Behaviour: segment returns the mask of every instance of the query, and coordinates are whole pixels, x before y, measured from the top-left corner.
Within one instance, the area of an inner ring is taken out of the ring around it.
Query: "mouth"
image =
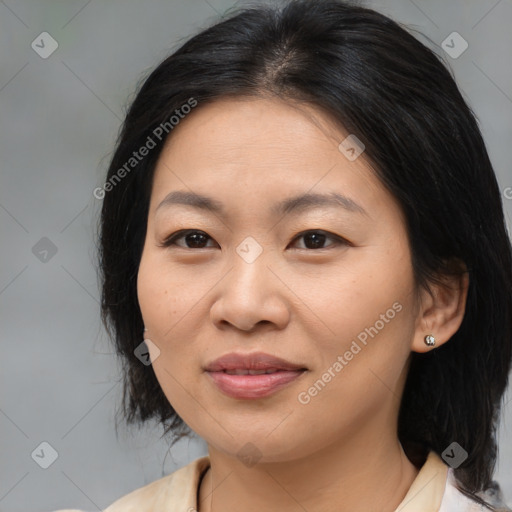
[[[262,373],[250,373],[244,370],[233,370],[229,371],[206,372],[220,391],[233,398],[242,399],[255,399],[268,397],[294,381],[308,370],[274,370]]]
[[[216,386],[222,393],[233,398],[242,399],[256,399],[270,396],[296,380],[309,370],[305,366],[293,363],[277,357],[262,353],[245,354],[230,353],[216,360],[208,365],[204,370]]]
[[[223,370],[226,374],[231,375],[255,375],[272,374],[277,372],[284,371],[285,370],[275,369],[276,368],[270,369],[264,369],[258,370],[238,368],[238,369]]]

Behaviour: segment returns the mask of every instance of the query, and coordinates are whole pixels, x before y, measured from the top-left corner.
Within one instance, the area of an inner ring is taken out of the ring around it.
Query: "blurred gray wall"
[[[102,509],[119,497],[174,470],[207,452],[203,441],[182,442],[170,453],[155,424],[137,432],[122,427],[116,437],[114,413],[121,397],[120,371],[99,321],[98,288],[95,267],[95,225],[101,202],[91,193],[102,181],[124,110],[140,79],[186,38],[214,20],[234,4],[233,0],[64,1],[0,0],[0,160],[1,164],[0,217],[1,234],[0,303],[2,350],[0,396],[0,512],[49,511],[60,508]],[[451,67],[459,85],[477,115],[504,194],[509,219],[512,206],[512,65],[512,2],[508,0],[384,0],[365,3],[427,35]],[[508,501],[512,505],[512,405],[506,404],[500,435],[499,479]]]

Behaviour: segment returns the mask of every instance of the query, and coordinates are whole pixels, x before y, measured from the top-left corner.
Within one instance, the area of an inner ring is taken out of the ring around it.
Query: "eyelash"
[[[340,245],[352,246],[350,242],[339,236],[324,230],[307,230],[296,234],[292,241],[292,242],[305,236],[312,233],[326,235],[326,239],[334,240],[335,243],[328,246],[316,249],[300,248],[300,250],[315,251],[322,251]],[[204,249],[209,247],[195,248],[178,246],[175,242],[180,239],[190,234],[197,234],[195,233],[203,234],[211,240],[213,240],[205,231],[189,229],[187,230],[180,230],[167,237],[160,246],[167,248],[174,246],[179,247],[183,249],[194,250]]]

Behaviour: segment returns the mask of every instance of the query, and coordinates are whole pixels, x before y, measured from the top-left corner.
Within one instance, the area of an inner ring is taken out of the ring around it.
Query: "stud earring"
[[[435,337],[432,335],[426,335],[424,339],[425,344],[430,347],[434,346],[436,342]]]

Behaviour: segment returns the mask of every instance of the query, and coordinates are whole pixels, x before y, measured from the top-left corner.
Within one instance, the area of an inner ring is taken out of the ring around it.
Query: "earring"
[[[432,335],[426,335],[424,339],[425,344],[430,347],[434,346],[436,342],[435,337]]]

